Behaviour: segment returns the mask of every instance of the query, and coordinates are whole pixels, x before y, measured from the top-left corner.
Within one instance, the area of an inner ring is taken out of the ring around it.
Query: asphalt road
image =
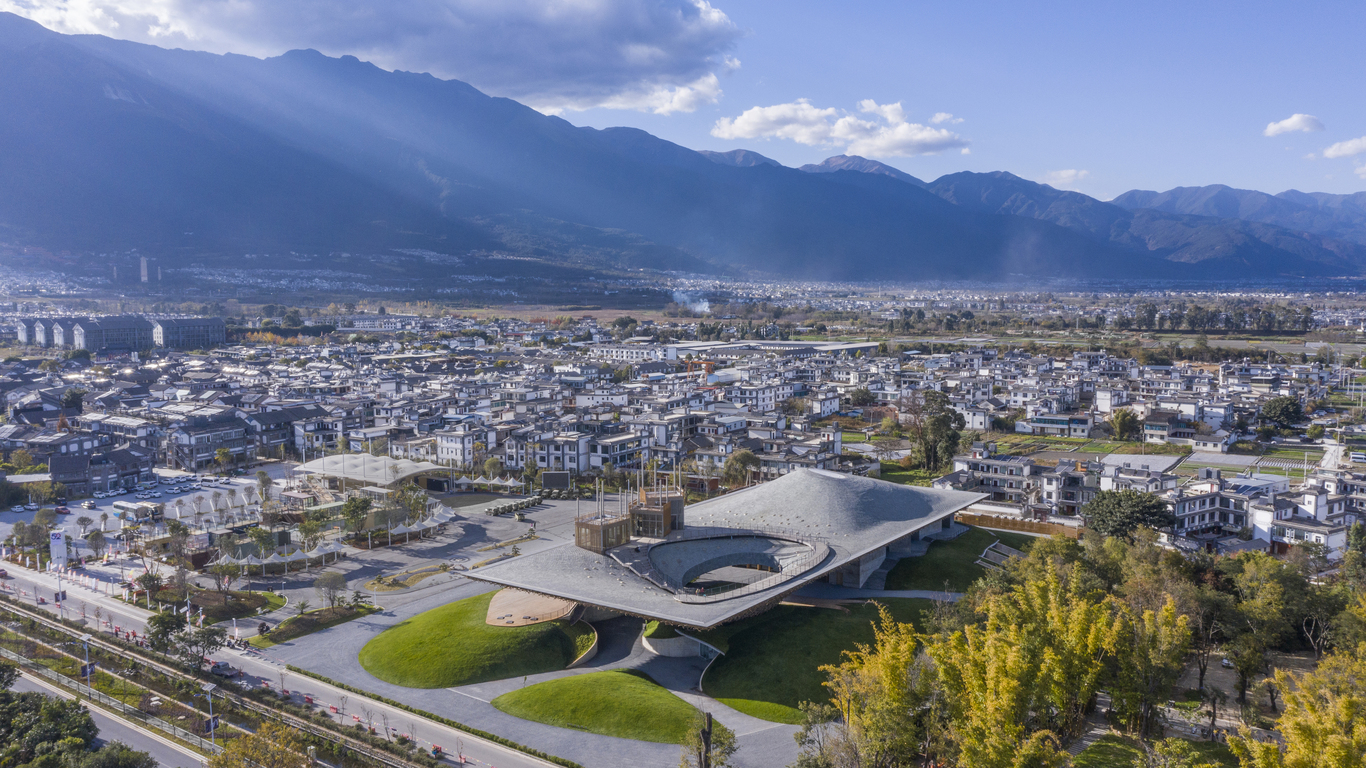
[[[168,768],[201,768],[205,760],[193,751],[113,716],[98,707],[87,707],[99,730],[97,741],[99,745],[113,741],[119,741],[133,749],[151,754],[161,766]],[[72,699],[75,695],[26,674],[17,680],[12,690],[42,693],[49,696]]]

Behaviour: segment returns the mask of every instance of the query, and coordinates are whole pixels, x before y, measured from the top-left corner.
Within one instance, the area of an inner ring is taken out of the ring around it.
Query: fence
[[[15,662],[26,671],[46,678],[117,713],[124,718],[162,731],[188,744],[202,752],[213,754],[221,753],[223,748],[195,734],[128,705],[121,701],[69,678],[4,648],[0,648],[0,656]]]
[[[1078,540],[1084,531],[1083,527],[1035,521],[1014,517],[960,513],[955,516],[957,521],[966,525],[1048,535],[1059,535]]]

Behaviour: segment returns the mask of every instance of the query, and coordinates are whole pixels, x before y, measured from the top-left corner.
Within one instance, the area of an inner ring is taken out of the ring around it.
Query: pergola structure
[[[446,468],[430,462],[416,462],[406,459],[396,459],[385,456],[373,456],[369,454],[339,454],[315,459],[299,466],[298,471],[322,476],[364,486],[394,487],[405,481],[426,473],[447,472]]]

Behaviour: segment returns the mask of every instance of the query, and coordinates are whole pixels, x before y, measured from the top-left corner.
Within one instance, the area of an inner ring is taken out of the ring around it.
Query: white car
[[[29,511],[36,511],[40,509],[40,505],[30,503],[30,504],[25,505],[25,509]]]

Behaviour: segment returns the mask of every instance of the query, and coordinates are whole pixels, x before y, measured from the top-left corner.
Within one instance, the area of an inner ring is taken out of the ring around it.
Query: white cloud
[[[1355,174],[1364,179],[1366,179],[1366,165],[1365,165],[1355,167]]]
[[[1351,157],[1366,152],[1366,136],[1336,143],[1323,150],[1322,155],[1326,158],[1334,158]]]
[[[955,118],[951,113],[943,112],[939,112],[932,116],[930,120],[931,124],[941,124],[946,122],[952,124],[958,124],[964,122],[964,118]]]
[[[1271,137],[1290,132],[1316,132],[1325,130],[1323,123],[1315,116],[1300,113],[1296,113],[1281,121],[1269,123],[1264,131],[1264,136]]]
[[[386,68],[430,72],[437,76],[464,80],[492,94],[511,97],[550,112],[599,107],[652,111],[661,114],[693,110],[720,97],[719,75],[739,65],[730,54],[743,32],[725,14],[705,0],[325,0],[0,0],[0,10],[23,15],[59,32],[98,34],[168,47],[270,56],[295,48],[313,48],[332,56],[351,54]]]
[[[1067,169],[1048,172],[1040,181],[1044,183],[1059,189],[1071,189],[1090,174],[1089,170]]]
[[[901,103],[883,104],[867,99],[859,102],[859,112],[877,118],[869,121],[835,108],[817,108],[804,98],[793,102],[765,107],[753,107],[734,118],[720,118],[714,126],[710,135],[725,139],[777,138],[791,140],[804,145],[838,147],[852,154],[882,157],[931,154],[950,149],[966,148],[968,141],[961,136],[946,129],[910,122],[906,118]]]

